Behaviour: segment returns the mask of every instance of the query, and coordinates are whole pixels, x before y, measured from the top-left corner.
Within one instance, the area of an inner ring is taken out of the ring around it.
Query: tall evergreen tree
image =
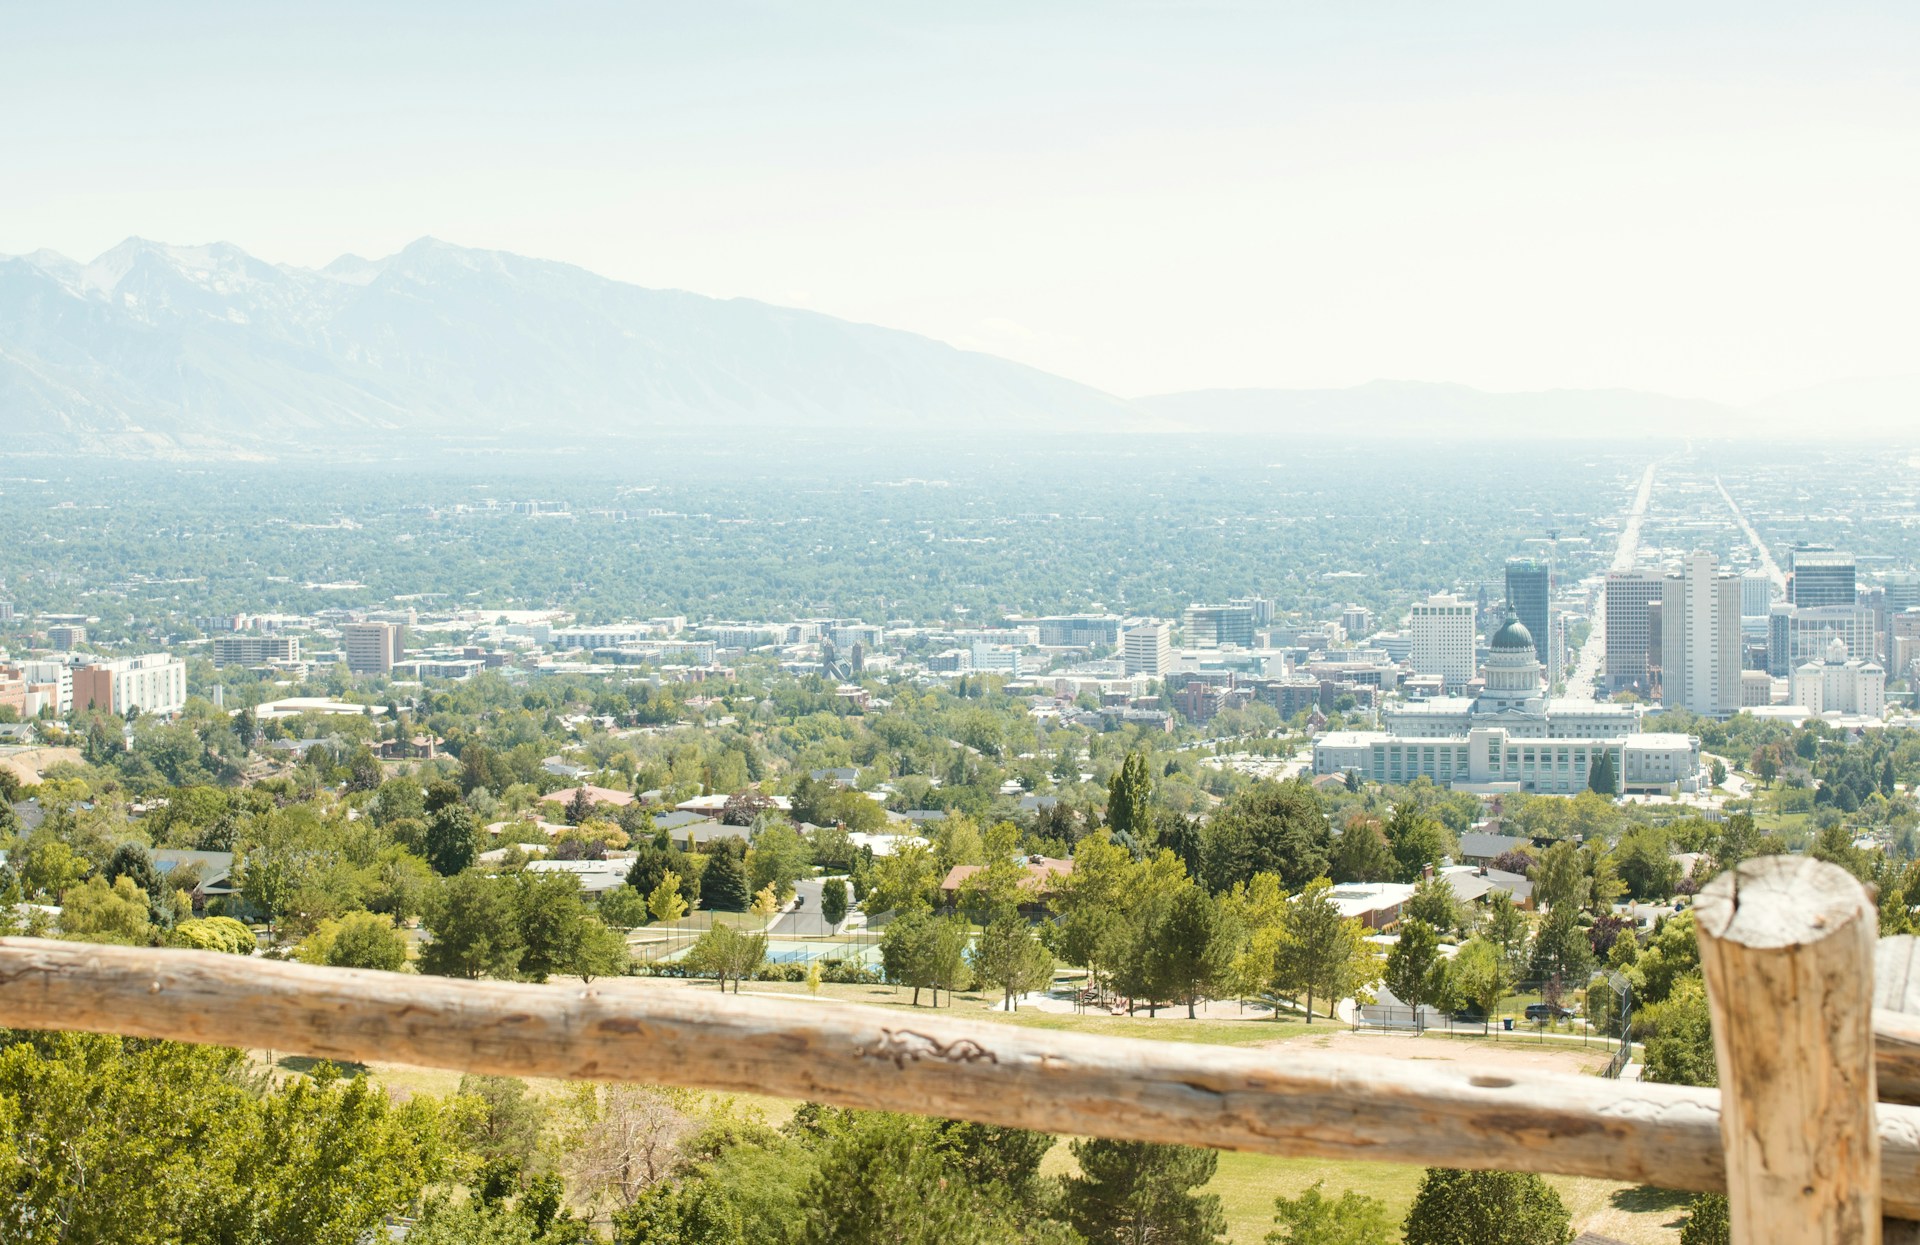
[[[1137,751],[1129,753],[1109,783],[1107,813],[1108,829],[1116,836],[1124,836],[1134,843],[1144,845],[1153,826],[1151,807],[1152,783],[1144,753]]]
[[[1618,780],[1610,749],[1602,749],[1591,763],[1587,786],[1590,791],[1610,797],[1619,794]]]
[[[1215,1245],[1225,1233],[1225,1218],[1217,1195],[1193,1192],[1207,1184],[1217,1171],[1218,1157],[1214,1151],[1153,1143],[1092,1138],[1070,1144],[1080,1172],[1064,1181],[1063,1206],[1069,1224],[1087,1241],[1102,1243],[1153,1242],[1157,1245]]]
[[[698,892],[709,909],[734,912],[745,912],[754,899],[744,862],[733,853],[721,851],[710,855]]]
[[[1147,975],[1157,988],[1150,993],[1186,1003],[1189,1018],[1195,1018],[1198,1000],[1214,996],[1228,983],[1236,941],[1218,902],[1191,880],[1152,906],[1142,946],[1149,968]]]

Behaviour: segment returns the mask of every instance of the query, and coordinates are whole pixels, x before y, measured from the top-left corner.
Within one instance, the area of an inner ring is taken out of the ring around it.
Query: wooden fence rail
[[[393,1062],[492,1074],[665,1084],[961,1118],[1006,1126],[1277,1154],[1587,1176],[1692,1191],[1727,1190],[1731,1160],[1737,1241],[1880,1241],[1879,1214],[1920,1220],[1920,1107],[1874,1103],[1872,1045],[1895,1087],[1920,1085],[1920,1029],[1893,1012],[1870,1013],[1873,944],[1860,936],[1860,896],[1821,874],[1775,878],[1770,909],[1758,902],[1778,867],[1763,860],[1741,867],[1741,898],[1702,894],[1703,949],[1729,1115],[1720,1092],[1515,1069],[1498,1073],[1421,1062],[1099,1037],[810,1000],[738,997],[697,989],[641,989],[619,982],[542,986],[322,968],[209,953],[0,938],[0,1027],[77,1030],[294,1052],[346,1062]],[[1726,1031],[1746,1034],[1730,1066]],[[1750,977],[1758,984],[1748,1004],[1733,1002]],[[1810,1013],[1783,1023],[1781,1001]],[[1799,1235],[1764,1231],[1769,1215]],[[1873,1043],[1869,1023],[1895,1026]]]

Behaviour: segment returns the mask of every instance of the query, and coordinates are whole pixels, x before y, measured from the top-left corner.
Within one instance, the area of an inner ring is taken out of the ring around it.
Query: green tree
[[[1645,1042],[1643,1079],[1654,1082],[1705,1087],[1717,1087],[1717,1063],[1712,1040],[1711,1018],[1703,983],[1696,974],[1683,977],[1667,998],[1651,1006],[1659,1018],[1654,1034]]]
[[[1461,923],[1461,914],[1459,901],[1451,883],[1445,878],[1437,877],[1419,882],[1404,908],[1404,915],[1426,923],[1439,933],[1446,933],[1457,929]]]
[[[1489,894],[1486,901],[1486,917],[1483,928],[1484,935],[1500,952],[1506,971],[1510,978],[1518,978],[1530,963],[1530,924],[1527,916],[1509,892],[1497,890]]]
[[[723,993],[729,980],[734,983],[736,994],[740,982],[756,973],[765,960],[768,943],[765,933],[748,934],[730,925],[715,923],[689,950],[683,961],[690,970],[698,974],[715,976]]]
[[[828,878],[822,885],[820,898],[822,919],[828,923],[832,931],[836,933],[841,923],[845,920],[848,910],[848,889],[845,881],[840,878]]]
[[[1533,944],[1532,975],[1537,978],[1557,977],[1566,982],[1584,981],[1594,962],[1592,946],[1585,929],[1580,924],[1577,909],[1563,906],[1549,912],[1541,923]]]
[[[1069,1225],[1089,1242],[1152,1242],[1156,1245],[1212,1245],[1223,1237],[1226,1222],[1217,1195],[1196,1193],[1215,1176],[1219,1159],[1214,1151],[1144,1142],[1092,1138],[1073,1142],[1070,1147],[1080,1171],[1063,1182],[1062,1206]]]
[[[658,889],[661,880],[668,872],[675,875],[687,912],[700,906],[702,885],[696,864],[679,848],[648,841],[636,845],[635,856],[625,883],[642,897],[649,897]],[[634,924],[645,924],[644,919]]]
[[[461,1078],[457,1092],[460,1098],[470,1100],[473,1109],[460,1116],[461,1133],[468,1150],[485,1160],[503,1160],[522,1170],[530,1166],[534,1160],[549,1113],[539,1098],[530,1096],[526,1082],[514,1077],[467,1074]]]
[[[914,992],[912,1005],[918,1007],[920,991],[931,984],[931,947],[935,921],[924,907],[916,904],[897,916],[886,927],[879,942],[883,972],[889,981],[911,987]]]
[[[191,949],[234,954],[250,955],[257,947],[257,939],[247,926],[230,917],[192,918],[179,924],[167,934],[167,945]]]
[[[1330,863],[1331,832],[1317,794],[1305,781],[1278,783],[1260,780],[1235,795],[1205,825],[1202,852],[1202,877],[1210,892],[1221,893],[1261,872],[1275,873],[1290,890],[1302,888],[1312,879],[1325,875]]]
[[[1484,936],[1475,936],[1464,944],[1446,969],[1453,997],[1478,1010],[1485,1019],[1492,1021],[1497,1005],[1510,993],[1513,982],[1507,957],[1496,943]]]
[[[1376,822],[1369,818],[1350,820],[1334,842],[1330,877],[1337,883],[1392,881],[1399,875],[1399,863]]]
[[[968,952],[972,941],[971,925],[961,917],[951,916],[934,921],[922,951],[924,980],[933,993],[933,1004],[938,1007],[940,991],[944,990],[949,994],[966,984],[969,972]],[[1051,975],[1051,962],[1049,958],[1047,972],[1049,980]]]
[[[904,910],[916,901],[930,907],[939,899],[939,886],[944,874],[936,872],[934,856],[930,848],[923,844],[909,843],[898,847],[892,854],[876,860],[865,907],[870,914]]]
[[[430,937],[420,949],[420,969],[428,974],[473,979],[484,977],[513,977],[519,969],[522,946],[519,921],[511,882],[468,870],[448,879],[430,899],[422,924]]]
[[[1020,1237],[1011,1214],[976,1188],[933,1137],[933,1122],[879,1113],[859,1116],[831,1135],[820,1150],[817,1169],[798,1198],[801,1221],[791,1237],[796,1245],[1013,1245]]]
[[[449,1154],[437,1105],[421,1098],[399,1108],[367,1077],[343,1081],[329,1065],[273,1086],[256,1080],[239,1050],[72,1034],[44,1034],[13,1041],[0,1054],[0,1118],[5,1119],[7,1197],[0,1200],[0,1238],[14,1245],[62,1245],[69,1242],[163,1245],[181,1241],[234,1242],[238,1245],[359,1241],[385,1231],[386,1219],[407,1209],[427,1183],[442,1177]]]
[[[677,921],[687,913],[687,905],[680,888],[678,875],[669,869],[662,876],[656,888],[647,898],[647,911],[655,921],[664,923]],[[603,901],[602,909],[604,914],[605,906]]]
[[[599,909],[602,920],[612,927],[623,929],[635,929],[654,919],[650,907],[651,895],[628,884],[623,884],[601,894]],[[681,894],[684,903],[684,889]]]
[[[103,875],[95,875],[83,885],[69,888],[65,894],[60,926],[63,936],[71,940],[134,946],[149,946],[156,940],[157,930],[150,920],[148,898],[131,877],[123,876],[110,886]]]
[[[1152,783],[1146,756],[1142,751],[1130,752],[1111,778],[1108,787],[1107,820],[1110,833],[1136,843],[1146,843],[1154,826],[1151,808]]]
[[[1336,1001],[1368,987],[1379,979],[1379,961],[1365,941],[1366,930],[1358,921],[1341,917],[1330,895],[1331,883],[1325,878],[1315,879],[1288,907],[1275,957],[1273,984],[1277,993],[1292,996],[1304,995],[1307,1019],[1312,1020],[1316,997],[1327,999],[1329,1015]]]
[[[467,869],[479,855],[481,832],[476,816],[464,804],[455,803],[439,808],[427,821],[423,854],[434,871],[446,878]]]
[[[1611,751],[1607,749],[1601,749],[1591,763],[1587,783],[1587,789],[1594,793],[1609,797],[1618,795],[1620,789]]]
[[[771,884],[783,902],[794,893],[794,881],[809,874],[812,863],[812,849],[791,825],[783,821],[776,821],[764,827],[755,837],[746,859],[750,887],[757,892]]]
[[[1550,911],[1563,908],[1576,909],[1584,905],[1588,892],[1588,880],[1578,844],[1563,840],[1550,845],[1535,865],[1531,876],[1534,883],[1533,896],[1537,906]]]
[[[753,893],[745,866],[739,858],[727,851],[718,851],[708,857],[708,862],[701,880],[701,894],[707,907],[716,911],[745,912],[752,901]]]
[[[976,977],[985,986],[999,989],[1003,996],[1003,1006],[1009,1012],[1017,1010],[1018,996],[1042,988],[1051,982],[1054,968],[1053,957],[1036,938],[1026,920],[1016,914],[1009,913],[996,919],[983,930],[972,952],[971,963]]]
[[[1152,996],[1165,996],[1186,1005],[1190,1019],[1195,1017],[1198,1000],[1213,997],[1230,985],[1232,962],[1238,938],[1221,908],[1201,887],[1189,881],[1171,894],[1158,899],[1148,910],[1143,944],[1144,958],[1148,961],[1147,978],[1155,984]]]
[[[1432,927],[1417,919],[1404,919],[1399,924],[1397,942],[1386,958],[1384,983],[1403,1004],[1416,1010],[1424,1006],[1443,1006],[1447,997],[1446,962],[1440,955],[1436,936]]]
[[[1398,1226],[1393,1220],[1385,1202],[1350,1191],[1343,1192],[1337,1200],[1322,1194],[1323,1182],[1317,1182],[1295,1198],[1277,1197],[1275,1203],[1277,1229],[1266,1236],[1267,1245],[1392,1245],[1399,1240]]]
[[[401,971],[407,963],[406,941],[388,917],[362,911],[351,913],[337,920],[325,920],[301,944],[295,957],[306,963],[394,972]]]
[[[1701,1193],[1692,1198],[1688,1206],[1689,1213],[1680,1233],[1680,1245],[1731,1245],[1730,1210],[1727,1194]]]
[[[1395,809],[1386,826],[1385,836],[1397,864],[1398,882],[1410,883],[1419,881],[1428,869],[1437,867],[1453,848],[1452,837],[1443,825],[1425,814],[1415,799],[1403,799]]]
[[[1407,1245],[1564,1245],[1572,1239],[1571,1216],[1553,1187],[1537,1174],[1428,1168],[1403,1226]]]
[[[1615,866],[1630,895],[1639,900],[1663,899],[1672,895],[1680,874],[1679,864],[1671,855],[1671,838],[1663,827],[1648,825],[1634,828],[1620,838],[1613,852]]]

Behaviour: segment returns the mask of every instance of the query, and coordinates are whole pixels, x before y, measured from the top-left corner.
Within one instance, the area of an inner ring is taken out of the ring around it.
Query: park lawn
[[[1253,1045],[1348,1030],[1348,1024],[1319,1018],[1310,1023],[1300,1017],[1283,1014],[1278,1020],[1266,1016],[1237,1020],[1203,1019],[1187,1020],[1181,1011],[1168,1019],[1164,1009],[1161,1018],[1115,1016],[1103,1013],[1063,1014],[1028,1009],[1010,1014],[1002,1012],[984,1013],[981,1018],[1024,1027],[1119,1037],[1225,1045]]]
[[[1220,1197],[1228,1226],[1228,1239],[1236,1245],[1259,1245],[1273,1228],[1273,1203],[1277,1196],[1295,1197],[1318,1181],[1323,1183],[1323,1193],[1334,1198],[1347,1189],[1383,1201],[1396,1221],[1404,1216],[1412,1202],[1424,1170],[1419,1167],[1377,1163],[1285,1158],[1255,1154],[1222,1152],[1216,1177],[1206,1189]],[[1592,1179],[1554,1176],[1548,1178],[1567,1206],[1577,1230],[1591,1230],[1633,1245],[1670,1245],[1678,1240],[1678,1223],[1685,1217],[1683,1196]]]
[[[929,992],[921,992],[922,1006],[914,1009],[912,990],[887,985],[822,983],[817,998],[866,1004],[1032,1028],[1123,1037],[1229,1045],[1249,1045],[1347,1030],[1349,1025],[1321,1018],[1309,1023],[1298,1016],[1282,1013],[1278,1020],[1249,1012],[1247,1019],[1185,1019],[1184,1008],[1161,1008],[1158,1018],[1149,1018],[1143,1009],[1137,1016],[1115,1016],[1104,1012],[1066,1013],[1043,1011],[1029,1006],[1013,1013],[991,1010],[997,998],[975,990],[943,994],[940,1008],[931,1007]],[[747,982],[742,995],[769,994],[808,996],[807,985],[797,982]]]

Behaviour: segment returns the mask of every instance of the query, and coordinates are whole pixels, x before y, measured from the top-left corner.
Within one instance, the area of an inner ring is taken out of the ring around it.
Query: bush
[[[257,941],[251,930],[245,925],[231,917],[215,916],[186,920],[175,927],[167,936],[167,945],[181,948],[247,955],[256,949]]]

